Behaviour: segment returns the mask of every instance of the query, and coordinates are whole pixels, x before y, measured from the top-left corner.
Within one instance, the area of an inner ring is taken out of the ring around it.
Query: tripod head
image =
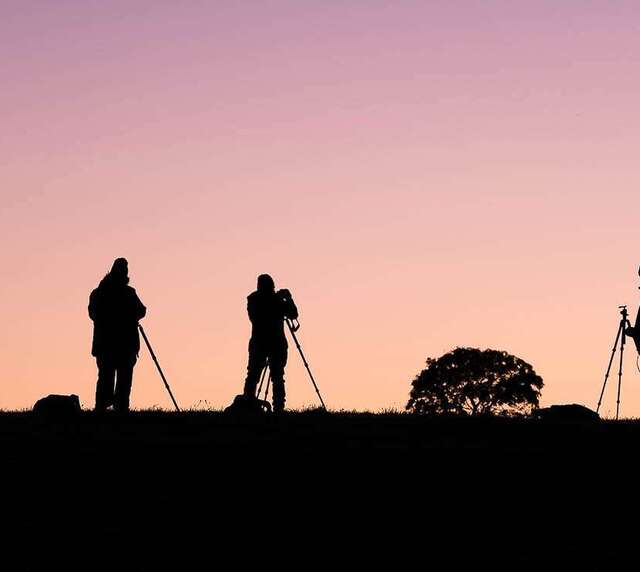
[[[629,313],[628,312],[627,305],[622,305],[618,307],[622,316],[620,328],[622,339],[623,346],[627,337],[630,337],[636,341],[635,338],[636,337],[635,330],[632,326],[628,318]],[[637,341],[636,343],[636,347],[639,348]],[[640,348],[639,351],[640,354]]]
[[[627,317],[628,319],[628,314],[627,305],[622,305],[617,307],[621,310],[620,313],[626,321]]]

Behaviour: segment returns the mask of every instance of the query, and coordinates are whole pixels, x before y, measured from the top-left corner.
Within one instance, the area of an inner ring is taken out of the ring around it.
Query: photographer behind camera
[[[271,276],[267,274],[263,274],[258,277],[257,284],[257,290],[247,297],[247,310],[252,326],[252,332],[249,344],[249,354],[247,372],[244,389],[244,396],[256,398],[256,389],[262,372],[268,362],[271,374],[272,387],[273,412],[280,412],[284,411],[285,403],[284,370],[287,362],[288,346],[284,329],[284,319],[294,320],[298,318],[298,311],[290,292],[285,289],[276,291],[274,282]]]

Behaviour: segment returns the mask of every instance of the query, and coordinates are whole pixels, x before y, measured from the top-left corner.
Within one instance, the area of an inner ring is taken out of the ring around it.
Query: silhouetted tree
[[[466,348],[460,347],[436,359],[427,358],[427,367],[413,380],[411,394],[406,409],[414,413],[435,414],[500,414],[513,415],[530,414],[539,404],[540,391],[543,386],[543,380],[535,372],[532,366],[521,359],[505,352],[489,349]]]

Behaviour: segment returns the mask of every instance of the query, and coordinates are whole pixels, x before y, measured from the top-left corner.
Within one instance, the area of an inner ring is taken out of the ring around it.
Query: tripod
[[[616,409],[616,421],[619,417],[620,401],[621,387],[623,371],[623,364],[624,350],[627,336],[626,331],[630,324],[628,317],[627,305],[619,306],[621,317],[612,352],[605,375],[603,384],[597,406],[596,413],[598,413],[600,408],[607,383],[618,346],[620,342],[620,356],[618,374],[617,396]]]
[[[175,408],[180,413],[180,409],[173,395],[169,385],[161,368],[155,354],[144,330],[142,326],[138,323],[138,327],[141,334],[159,373],[172,401]]]
[[[296,333],[300,328],[300,324],[298,320],[293,320],[286,318],[285,320],[295,344],[315,390],[323,409],[326,411],[327,409],[315,380],[309,366],[296,335]],[[271,379],[271,375],[270,370],[268,378],[266,376],[269,369],[268,359],[261,374],[261,377],[257,392],[258,399],[260,397],[265,379],[267,379],[264,396],[264,400],[267,401]]]

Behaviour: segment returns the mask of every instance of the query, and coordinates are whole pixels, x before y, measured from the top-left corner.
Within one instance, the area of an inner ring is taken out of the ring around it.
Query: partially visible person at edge
[[[134,367],[136,363],[140,348],[138,321],[146,315],[146,309],[140,300],[134,288],[129,286],[128,263],[125,258],[118,258],[113,264],[111,271],[104,277],[97,288],[91,293],[88,307],[89,315],[94,324],[92,354],[97,359],[98,377],[96,390],[95,411],[104,413],[111,405],[117,412],[125,412],[129,410],[130,397]]]
[[[258,277],[257,284],[257,290],[247,297],[247,307],[249,318],[252,324],[252,332],[249,344],[249,354],[247,372],[244,389],[244,395],[252,398],[256,396],[256,389],[262,372],[268,361],[271,376],[273,412],[278,413],[285,409],[285,395],[284,372],[287,361],[288,347],[284,329],[284,322],[285,318],[294,320],[298,318],[298,311],[289,291],[284,289],[276,292],[274,281],[270,275],[263,274]]]

